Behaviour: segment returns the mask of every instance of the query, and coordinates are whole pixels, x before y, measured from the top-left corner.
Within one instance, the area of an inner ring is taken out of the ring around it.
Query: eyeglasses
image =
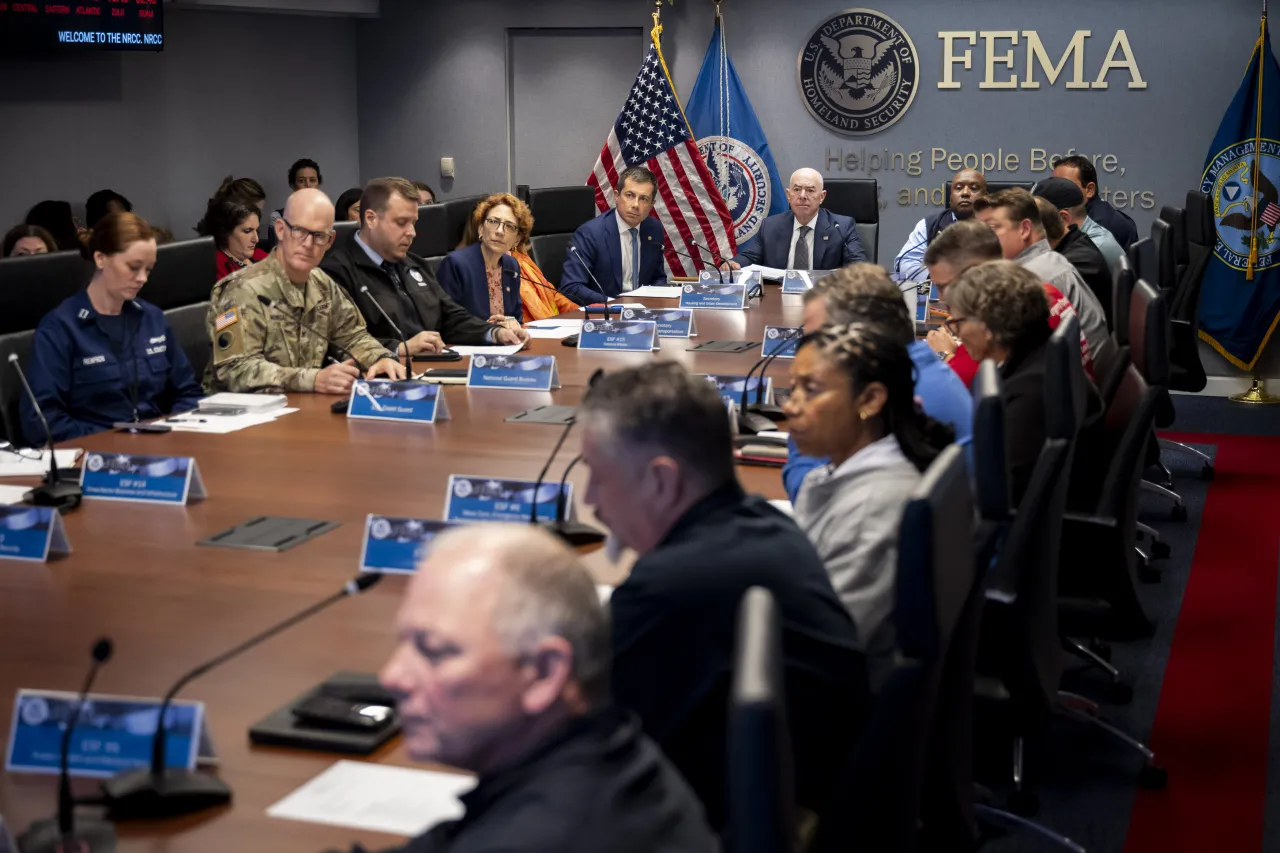
[[[808,187],[791,187],[790,191],[792,195],[803,196],[817,196],[822,192],[818,188]]]
[[[954,315],[944,320],[943,324],[947,331],[954,336],[958,336],[960,327],[964,323],[972,318],[957,316]]]
[[[513,232],[519,231],[516,223],[506,221],[496,218],[485,218],[484,223],[500,233],[504,233],[508,231]]]
[[[316,247],[323,247],[328,245],[334,237],[334,231],[314,231],[294,225],[282,216],[281,219],[285,224],[289,230],[292,237],[300,242],[307,242],[309,239]]]

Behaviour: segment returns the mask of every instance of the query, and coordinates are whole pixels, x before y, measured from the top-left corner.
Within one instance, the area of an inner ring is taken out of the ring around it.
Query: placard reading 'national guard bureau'
[[[623,320],[649,320],[655,322],[658,337],[689,338],[697,335],[693,309],[684,308],[658,309],[628,306],[624,307],[622,314]]]
[[[53,507],[13,506],[0,506],[0,558],[16,560],[43,562],[52,554],[68,554],[71,549],[60,515]]]
[[[765,326],[762,353],[763,357],[775,356],[779,358],[794,358],[800,341],[803,336],[803,328],[799,327]]]
[[[549,391],[560,387],[555,357],[539,355],[492,355],[476,354],[470,358],[466,387],[531,391]]]
[[[442,531],[454,525],[445,521],[385,516],[371,514],[367,516],[360,563],[360,572],[371,572],[409,574],[415,571],[429,543]]]
[[[444,513],[445,520],[456,522],[487,521],[507,521],[528,522],[535,497],[535,481],[456,475],[450,475]],[[537,485],[537,520],[554,521],[557,517],[557,499],[561,489],[558,480]],[[564,489],[566,518],[573,518],[572,483],[566,483]]]
[[[135,502],[185,505],[189,498],[199,499],[207,495],[194,458],[187,457],[171,457],[90,452],[86,454],[81,474],[81,485],[84,497]]]
[[[624,319],[592,320],[584,320],[579,336],[578,351],[587,350],[641,352],[650,352],[655,348],[657,332],[656,324],[653,320]]]
[[[347,417],[358,419],[406,421],[421,423],[433,423],[448,420],[449,416],[446,400],[439,385],[416,381],[356,380],[353,384],[347,412]]]

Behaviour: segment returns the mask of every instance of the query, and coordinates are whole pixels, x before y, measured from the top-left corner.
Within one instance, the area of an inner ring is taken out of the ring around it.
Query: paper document
[[[567,318],[558,316],[541,320],[531,321],[525,325],[526,330],[539,329],[558,328],[566,326],[571,326],[575,328],[580,328],[584,319]]]
[[[776,500],[769,500],[769,504],[788,516],[794,516],[794,511],[791,502],[786,500],[774,499]]]
[[[226,434],[250,427],[269,423],[281,416],[296,412],[298,408],[285,408],[263,413],[221,416],[195,411],[186,412],[158,421],[169,426],[175,431],[214,434]]]
[[[522,343],[512,345],[498,345],[464,346],[454,345],[449,348],[463,356],[468,356],[480,354],[487,355],[508,355],[518,353],[523,347]]]
[[[760,272],[763,279],[770,279],[780,281],[785,277],[785,270],[758,265],[755,264],[742,267],[741,273],[748,273],[756,271]],[[735,276],[740,275],[736,271]]]
[[[647,285],[624,292],[617,298],[667,298],[678,299],[682,293],[680,285],[670,286],[657,286]]]
[[[0,477],[9,476],[41,476],[49,471],[49,460],[48,451],[38,451],[31,449],[14,450],[6,446],[0,449]],[[83,449],[57,449],[57,463],[59,468],[69,468],[74,467]]]
[[[580,332],[580,326],[576,327],[570,326],[560,326],[558,327],[547,327],[531,328],[527,329],[529,336],[533,339],[563,339]]]
[[[267,816],[415,837],[441,822],[461,817],[465,810],[458,798],[476,785],[474,776],[341,760],[266,810]]]
[[[22,503],[24,495],[29,491],[31,487],[25,486],[0,485],[0,505],[16,505]]]

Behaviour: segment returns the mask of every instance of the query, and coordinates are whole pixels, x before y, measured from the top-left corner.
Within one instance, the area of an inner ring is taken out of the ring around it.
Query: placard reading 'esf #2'
[[[347,412],[347,417],[358,419],[407,421],[421,423],[432,423],[447,420],[449,415],[444,395],[439,385],[415,381],[356,380],[353,384]]]
[[[584,320],[579,336],[578,350],[593,350],[643,352],[649,352],[654,349],[657,330],[655,322],[651,320],[629,319],[592,320]]]
[[[171,457],[90,452],[86,454],[81,474],[81,485],[84,497],[125,501],[185,505],[189,499],[205,498],[205,489],[194,459],[189,457]]]
[[[53,507],[11,506],[0,506],[0,558],[15,560],[43,562],[52,554],[66,554],[71,550],[60,515]]]
[[[762,356],[766,357],[773,356],[780,358],[794,358],[800,341],[803,336],[803,329],[799,327],[766,326],[764,333],[762,349]]]
[[[442,531],[454,525],[445,521],[385,516],[369,514],[367,518],[359,570],[366,572],[397,573],[411,573],[415,571],[429,543]]]
[[[687,338],[697,336],[694,310],[686,308],[656,309],[626,306],[622,312],[622,319],[627,320],[649,320],[655,323],[658,337]]]
[[[475,354],[471,358],[468,370],[467,384],[468,388],[485,388],[530,391],[548,391],[561,387],[554,356],[530,355],[493,355]]]
[[[450,475],[444,513],[445,520],[457,522],[486,521],[507,521],[528,522],[533,504],[536,498],[538,519],[548,521],[556,520],[560,487],[558,481],[545,482],[535,488],[535,481],[456,475]],[[565,483],[564,491],[566,518],[573,518],[572,483]]]

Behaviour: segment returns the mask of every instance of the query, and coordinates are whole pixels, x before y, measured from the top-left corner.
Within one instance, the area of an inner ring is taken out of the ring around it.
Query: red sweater
[[[220,249],[216,251],[217,281],[243,268],[242,264],[232,258],[224,251]],[[268,253],[260,248],[255,248],[252,258],[251,263],[256,263],[268,257]]]

